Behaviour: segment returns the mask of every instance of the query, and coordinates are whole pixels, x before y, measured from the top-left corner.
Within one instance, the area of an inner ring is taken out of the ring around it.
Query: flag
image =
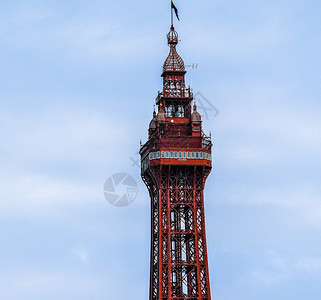
[[[180,20],[178,14],[178,10],[175,5],[174,6],[173,0],[171,0],[171,8],[174,9],[177,19]]]

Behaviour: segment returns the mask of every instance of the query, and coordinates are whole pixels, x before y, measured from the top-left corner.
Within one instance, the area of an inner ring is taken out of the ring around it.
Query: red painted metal
[[[168,35],[168,43],[170,47],[170,53],[164,64],[163,71],[163,93],[159,92],[156,101],[158,108],[158,113],[154,112],[153,118],[149,127],[149,140],[140,148],[142,173],[142,178],[148,188],[151,200],[151,251],[150,274],[150,300],[169,300],[176,299],[207,300],[211,299],[209,280],[204,213],[204,184],[212,168],[211,155],[212,140],[203,133],[201,117],[194,104],[193,113],[191,105],[193,95],[190,88],[185,86],[185,72],[184,62],[177,52],[178,34],[172,26]]]

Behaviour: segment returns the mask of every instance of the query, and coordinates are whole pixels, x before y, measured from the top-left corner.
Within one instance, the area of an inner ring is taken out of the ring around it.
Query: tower
[[[163,66],[163,91],[158,93],[156,103],[158,112],[154,112],[148,131],[148,141],[140,148],[141,162],[141,176],[148,189],[151,200],[151,250],[150,273],[150,300],[166,300],[177,299],[206,300],[211,299],[209,280],[204,213],[204,184],[212,168],[211,155],[212,140],[203,133],[201,116],[197,111],[196,103],[192,108],[193,94],[190,88],[185,86],[185,67],[183,59],[177,54],[178,35],[172,24],[167,36],[170,52]]]

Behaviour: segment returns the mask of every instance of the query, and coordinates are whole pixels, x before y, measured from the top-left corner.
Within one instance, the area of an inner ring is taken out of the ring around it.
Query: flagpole
[[[172,4],[172,0],[171,1],[171,25],[173,28],[173,11]]]

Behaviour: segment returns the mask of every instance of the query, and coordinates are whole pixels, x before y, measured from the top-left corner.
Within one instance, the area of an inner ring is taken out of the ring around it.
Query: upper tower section
[[[177,121],[182,122],[184,118],[187,124],[191,115],[191,102],[193,99],[192,93],[189,87],[187,88],[185,84],[185,75],[186,73],[184,61],[177,52],[176,47],[179,41],[177,32],[172,24],[169,32],[167,35],[167,41],[170,48],[170,52],[165,61],[163,67],[163,72],[161,76],[163,77],[163,88],[162,92],[159,92],[156,101],[157,106],[160,107],[161,102],[168,118],[172,118],[174,123]]]
[[[157,109],[153,111],[153,117],[149,124],[148,135],[148,141],[142,146],[140,150],[142,165],[142,173],[146,172],[151,168],[158,167],[161,165],[177,165],[200,166],[211,167],[211,138],[205,135],[202,129],[202,119],[197,109],[196,103],[192,108],[193,94],[189,86],[186,88],[185,79],[186,71],[184,61],[176,50],[179,40],[178,34],[172,24],[167,35],[167,40],[169,47],[169,53],[163,65],[163,71],[161,75],[163,79],[163,86],[162,91],[159,91],[156,100]]]

